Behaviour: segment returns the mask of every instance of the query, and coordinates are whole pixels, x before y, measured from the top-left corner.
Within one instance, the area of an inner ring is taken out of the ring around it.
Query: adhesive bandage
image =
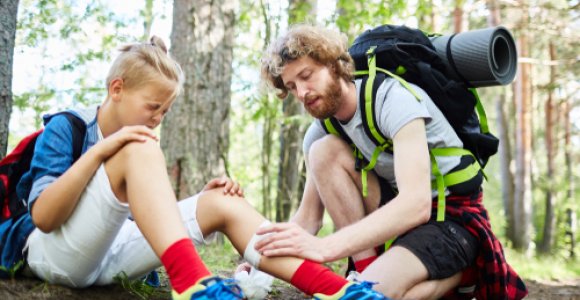
[[[268,234],[260,235],[254,234],[251,238],[247,245],[243,255],[244,259],[254,267],[259,270],[259,264],[261,259],[261,255],[255,248],[255,244],[259,241],[271,234],[270,233]],[[266,220],[257,228],[259,228],[267,226],[271,224],[271,222]]]

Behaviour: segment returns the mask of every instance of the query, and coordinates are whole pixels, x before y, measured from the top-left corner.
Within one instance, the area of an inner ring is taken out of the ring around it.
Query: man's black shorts
[[[477,255],[478,245],[478,240],[464,228],[455,222],[450,220],[446,220],[443,222],[431,221],[416,228],[397,238],[393,245],[397,246],[401,246],[407,249],[417,256],[427,269],[429,274],[429,279],[440,279],[450,277],[473,263]]]
[[[416,228],[397,238],[392,245],[401,246],[407,249],[417,256],[427,269],[429,274],[429,279],[440,279],[450,277],[473,263],[477,254],[479,244],[477,239],[462,226],[446,217],[444,222],[431,221]],[[379,177],[379,182],[381,193],[380,207],[390,200],[397,194],[385,179]]]

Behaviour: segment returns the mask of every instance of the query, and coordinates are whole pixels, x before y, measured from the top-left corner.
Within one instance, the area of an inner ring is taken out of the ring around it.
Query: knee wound
[[[251,238],[247,245],[243,255],[244,259],[254,267],[259,270],[259,265],[261,258],[261,254],[255,249],[255,245],[256,243],[264,238],[270,234],[259,235],[255,234],[251,237]],[[259,228],[270,225],[271,223],[272,222],[266,220],[257,228]]]

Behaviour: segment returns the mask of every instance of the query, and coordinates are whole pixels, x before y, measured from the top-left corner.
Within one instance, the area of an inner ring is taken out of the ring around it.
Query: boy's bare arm
[[[84,189],[95,173],[101,163],[113,155],[127,143],[137,141],[144,141],[149,138],[157,139],[152,130],[144,126],[130,126],[123,129],[98,143],[81,156],[71,167],[43,191],[42,191],[32,207],[31,214],[34,224],[42,231],[46,233],[53,231],[61,225],[69,218],[75,207]]]

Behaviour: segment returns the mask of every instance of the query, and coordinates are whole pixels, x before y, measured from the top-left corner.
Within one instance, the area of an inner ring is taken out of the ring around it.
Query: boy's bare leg
[[[200,194],[197,206],[197,217],[198,223],[204,236],[207,236],[216,231],[223,232],[229,239],[240,254],[243,254],[250,240],[255,233],[257,229],[266,219],[253,208],[247,201],[240,197],[225,195],[218,189],[214,189]],[[304,260],[291,257],[268,258],[263,256],[260,261],[259,268],[263,271],[288,282],[289,282],[297,269]]]
[[[148,140],[142,143],[130,143],[126,145],[115,155],[104,164],[114,193],[120,201],[128,202],[133,216],[139,228],[159,258],[168,247],[177,241],[188,237],[186,230],[182,222],[177,205],[177,201],[168,178],[164,157],[159,146],[152,140]]]
[[[189,237],[182,222],[180,213],[176,204],[176,199],[169,181],[165,165],[165,160],[160,148],[152,140],[144,143],[132,143],[127,145],[104,164],[114,192],[120,200],[128,202],[132,213],[139,228],[157,255],[161,256],[168,247],[178,240]],[[221,231],[225,233],[239,252],[243,254],[248,243],[258,228],[265,220],[244,198],[225,195],[218,188],[201,194],[198,201],[197,212],[197,220],[205,237],[215,231]],[[290,257],[286,258],[270,258],[262,257],[259,265],[260,269],[288,282],[304,260]]]

